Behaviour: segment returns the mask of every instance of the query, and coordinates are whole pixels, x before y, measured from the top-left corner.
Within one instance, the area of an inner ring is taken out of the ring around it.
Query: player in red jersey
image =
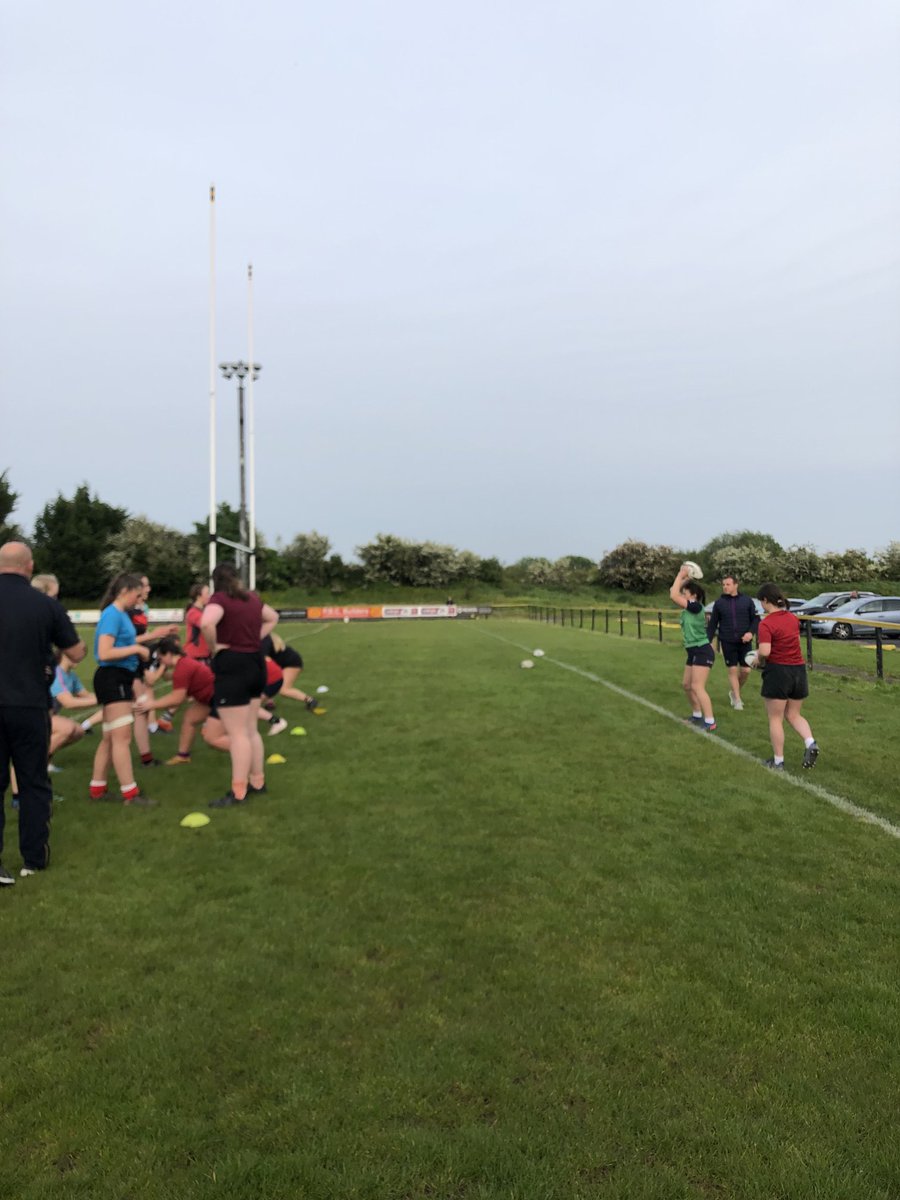
[[[185,651],[175,638],[167,637],[160,642],[157,651],[158,662],[167,674],[171,673],[172,691],[156,700],[150,692],[145,692],[138,704],[140,710],[152,713],[155,709],[177,708],[187,700],[191,700],[180,727],[177,754],[165,762],[167,766],[184,765],[190,762],[192,745],[198,728],[203,725],[209,716],[214,687],[214,676],[210,667],[204,663],[186,656]]]
[[[808,721],[801,714],[802,703],[808,695],[807,671],[800,644],[800,624],[798,618],[788,610],[788,601],[780,589],[772,583],[766,583],[759,589],[758,597],[766,613],[758,628],[758,665],[762,668],[763,677],[761,693],[766,705],[773,756],[765,765],[776,770],[784,770],[784,720],[804,739],[805,749],[801,766],[809,770],[815,765],[819,750]]]

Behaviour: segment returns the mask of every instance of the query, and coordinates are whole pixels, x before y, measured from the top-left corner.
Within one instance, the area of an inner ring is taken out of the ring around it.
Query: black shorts
[[[752,648],[752,642],[728,642],[720,640],[720,647],[726,666],[731,667],[747,667],[744,661],[744,657]]]
[[[711,644],[707,643],[700,646],[687,648],[687,656],[686,665],[690,667],[705,667],[710,668],[714,665],[715,659],[715,653]]]
[[[281,690],[283,683],[283,679],[279,678],[271,683],[266,683],[264,690],[265,696],[270,699],[277,695]]]
[[[762,670],[761,697],[768,699],[791,700],[802,700],[808,697],[809,692],[806,665],[790,665],[769,663]]]
[[[125,668],[114,666],[103,666],[96,670],[93,680],[93,688],[99,704],[104,705],[134,701],[134,673]]]
[[[270,656],[282,670],[295,667],[303,670],[303,660],[300,654],[296,650],[286,645],[284,649]]]
[[[215,677],[213,704],[217,710],[223,707],[241,707],[262,696],[266,683],[265,661],[262,652],[250,653],[222,650],[214,657],[212,666]]]

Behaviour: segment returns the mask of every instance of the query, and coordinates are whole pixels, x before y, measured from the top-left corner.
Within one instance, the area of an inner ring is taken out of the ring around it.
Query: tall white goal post
[[[209,440],[210,448],[208,537],[210,586],[217,561],[217,546],[224,545],[235,550],[238,566],[243,580],[252,589],[256,587],[255,419],[253,383],[262,367],[253,360],[253,265],[248,265],[248,362],[216,364],[216,234],[215,185],[210,185],[209,355]],[[238,381],[240,512],[239,540],[235,542],[220,535],[217,529],[217,392],[217,368],[227,380],[236,377]],[[247,436],[245,440],[244,379],[247,379]],[[247,477],[249,473],[249,507],[247,493]]]

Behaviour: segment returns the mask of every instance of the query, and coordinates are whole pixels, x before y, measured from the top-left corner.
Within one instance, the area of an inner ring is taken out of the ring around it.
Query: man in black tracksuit
[[[3,847],[5,790],[9,784],[11,767],[15,769],[19,793],[19,845],[24,863],[20,875],[27,876],[44,869],[49,863],[49,837],[52,794],[48,777],[48,757],[50,725],[48,684],[52,678],[52,648],[64,649],[73,662],[81,661],[87,651],[59,601],[30,587],[33,565],[30,548],[23,543],[9,542],[0,547],[0,853]],[[16,879],[0,864],[0,887],[12,885]]]
[[[708,631],[710,642],[717,636],[728,672],[730,687],[729,697],[733,709],[742,710],[741,690],[751,670],[744,664],[744,656],[751,647],[759,625],[759,620],[752,598],[739,592],[738,582],[733,575],[725,575],[722,581],[723,594],[713,605],[708,624]]]

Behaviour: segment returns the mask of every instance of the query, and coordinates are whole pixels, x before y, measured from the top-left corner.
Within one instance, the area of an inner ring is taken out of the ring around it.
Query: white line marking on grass
[[[298,640],[302,640],[320,634],[325,631],[330,627],[330,623],[324,625],[309,632],[299,633],[292,637],[283,639],[287,644]]]
[[[717,735],[709,735],[698,729],[687,726],[680,716],[589,671],[545,655],[542,661],[571,672],[591,682],[597,683],[616,694],[638,704],[675,723],[686,730],[714,745],[758,766],[763,766],[760,760],[748,751],[725,740]],[[769,771],[772,776],[785,783],[808,792],[843,812],[865,823],[876,826],[890,836],[900,840],[900,827],[872,812],[806,779],[786,773]],[[480,629],[484,635],[506,643],[521,650],[530,651],[530,647],[493,633]]]

